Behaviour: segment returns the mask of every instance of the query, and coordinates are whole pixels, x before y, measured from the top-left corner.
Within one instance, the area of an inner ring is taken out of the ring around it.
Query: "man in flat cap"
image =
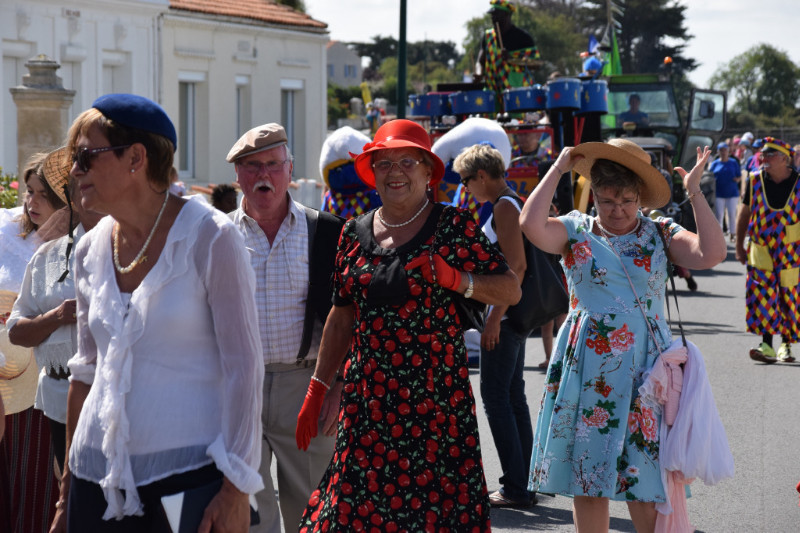
[[[337,380],[327,394],[320,419],[320,438],[314,439],[307,451],[298,450],[295,438],[296,421],[314,370],[323,325],[331,306],[331,275],[343,219],[308,208],[292,200],[288,192],[293,166],[284,128],[275,122],[254,128],[243,135],[232,147],[226,158],[233,165],[243,196],[241,206],[229,215],[244,236],[256,277],[256,299],[265,366],[264,397],[262,418],[264,438],[260,471],[267,487],[256,496],[262,520],[252,531],[279,531],[281,514],[286,532],[296,530],[311,493],[315,490],[332,456],[342,383]],[[281,499],[279,512],[271,475],[272,456],[277,460],[278,490]]]

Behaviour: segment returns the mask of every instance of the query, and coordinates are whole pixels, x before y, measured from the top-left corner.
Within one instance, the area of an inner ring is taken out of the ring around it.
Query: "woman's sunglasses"
[[[79,169],[84,173],[89,171],[91,166],[91,161],[100,153],[113,150],[122,149],[130,147],[132,145],[122,145],[116,146],[94,148],[82,148],[75,152],[72,157],[72,161],[77,164]]]

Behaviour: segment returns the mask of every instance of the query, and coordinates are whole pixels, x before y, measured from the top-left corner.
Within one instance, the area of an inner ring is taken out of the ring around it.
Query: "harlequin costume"
[[[751,212],[746,234],[750,240],[747,252],[746,313],[747,331],[763,336],[781,334],[784,343],[793,343],[800,340],[800,327],[797,320],[797,308],[800,297],[798,282],[800,271],[800,182],[797,171],[792,169],[789,177],[779,183],[774,182],[765,170],[761,169],[749,175],[749,182],[743,200]],[[764,144],[765,148],[780,151],[791,158],[793,150],[783,142],[767,137]]]
[[[524,66],[511,64],[502,57],[503,48],[509,51],[509,58],[521,60],[530,58],[539,59],[540,55],[532,37],[525,31],[512,25],[498,37],[495,27],[486,30],[483,44],[485,52],[486,89],[500,93],[506,88],[533,85],[534,81],[531,72]],[[507,0],[490,0],[490,12],[496,10],[504,11],[510,14],[516,10],[515,5]]]

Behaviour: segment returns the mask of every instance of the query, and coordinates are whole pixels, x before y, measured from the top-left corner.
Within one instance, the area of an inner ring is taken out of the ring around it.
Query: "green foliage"
[[[664,68],[663,59],[668,56],[673,60],[671,70],[679,75],[695,69],[697,65],[696,60],[682,56],[686,44],[667,45],[666,39],[685,43],[694,36],[689,34],[685,25],[685,6],[673,0],[626,0],[623,14],[615,17],[621,24],[621,28],[617,35],[623,73],[654,73]],[[583,12],[586,17],[587,36],[591,32],[601,36],[607,25],[606,4],[607,0],[586,0]]]
[[[288,6],[296,10],[304,13],[306,12],[306,8],[303,0],[275,0],[275,3]]]
[[[726,64],[716,70],[710,81],[712,88],[725,89],[735,97],[735,104],[733,108],[736,112],[771,117],[779,117],[791,114],[800,98],[800,68],[791,61],[786,52],[762,43],[733,58]]]
[[[328,120],[328,125],[334,128],[337,123],[337,119],[347,118],[350,113],[349,103],[351,98],[356,97],[361,98],[361,90],[359,86],[349,87],[341,87],[333,84],[329,84],[327,90]]]
[[[17,206],[18,192],[18,180],[16,175],[3,173],[1,166],[0,169],[0,208],[11,208]]]

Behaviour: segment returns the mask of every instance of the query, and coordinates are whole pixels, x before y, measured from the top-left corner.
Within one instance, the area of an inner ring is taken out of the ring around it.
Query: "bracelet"
[[[317,377],[316,375],[312,375],[311,379],[321,384],[329,391],[330,389],[330,385],[329,385],[325,382]]]
[[[551,171],[552,169],[556,169],[557,170],[559,174],[564,174],[564,171],[561,170],[560,167],[556,167],[558,166],[554,164],[550,167]]]
[[[693,193],[690,193],[687,199],[691,202],[692,198],[693,198],[698,195],[702,194],[702,190],[699,190]]]
[[[470,298],[473,296],[474,288],[474,280],[472,275],[468,272],[466,272],[466,274],[468,278],[468,286],[463,295],[466,298]]]

